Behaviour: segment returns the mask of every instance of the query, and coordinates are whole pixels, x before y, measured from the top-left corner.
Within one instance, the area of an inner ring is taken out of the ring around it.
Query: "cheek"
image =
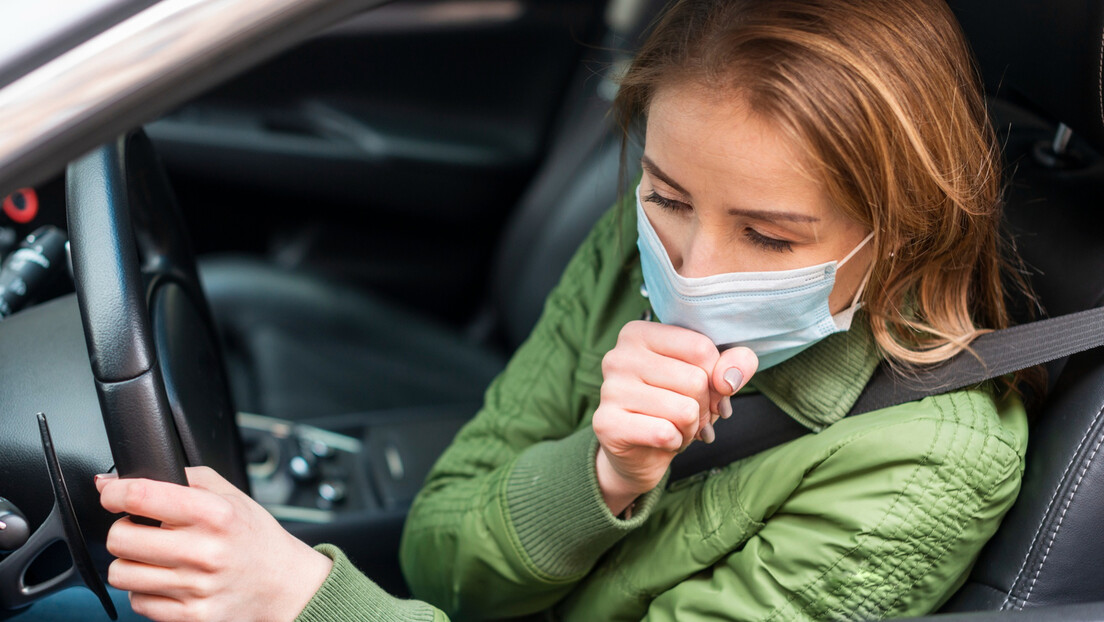
[[[687,218],[681,218],[676,215],[667,213],[660,209],[645,204],[644,209],[653,228],[664,247],[677,272],[682,262],[687,248],[692,238],[691,224]]]
[[[829,306],[832,313],[838,313],[850,306],[870,267],[873,256],[873,252],[869,246],[862,249],[838,271],[835,285],[829,297]]]

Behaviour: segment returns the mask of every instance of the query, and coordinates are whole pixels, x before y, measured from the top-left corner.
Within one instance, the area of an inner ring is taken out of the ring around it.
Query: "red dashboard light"
[[[16,191],[4,199],[2,207],[4,214],[13,221],[20,224],[24,224],[32,222],[37,215],[39,207],[39,201],[36,191],[32,188],[23,188]]]

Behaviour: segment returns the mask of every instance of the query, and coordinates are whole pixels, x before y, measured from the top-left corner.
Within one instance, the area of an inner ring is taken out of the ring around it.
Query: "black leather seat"
[[[603,43],[589,51],[568,93],[545,160],[509,221],[497,251],[488,302],[470,331],[456,331],[342,283],[307,272],[279,268],[269,262],[242,257],[203,258],[199,270],[223,337],[234,398],[239,410],[295,420],[385,409],[478,403],[487,385],[535,324],[546,296],[588,231],[619,194],[620,141],[607,112],[615,88],[607,75],[595,75],[595,68],[615,72],[663,0],[619,0],[619,10],[608,12],[609,30]]]
[[[994,104],[994,119],[1003,139],[1011,180],[1005,213],[1047,312],[1052,316],[1104,304],[1104,240],[1098,215],[1104,199],[1104,119],[1100,69],[1104,24],[1104,4],[1077,0],[1049,3],[1026,0],[958,0],[950,2],[975,48]],[[1021,496],[977,562],[969,581],[946,606],[944,611],[1015,610],[1074,603],[1104,602],[1104,540],[1099,529],[1104,517],[1104,386],[1104,351],[1097,349],[1051,366],[1054,389],[1034,417]],[[1052,152],[1059,122],[1073,129],[1074,137],[1065,154]],[[1068,619],[1100,619],[1104,608],[1069,610]]]

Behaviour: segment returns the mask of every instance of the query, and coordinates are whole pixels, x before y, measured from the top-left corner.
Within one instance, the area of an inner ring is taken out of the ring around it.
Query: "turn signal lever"
[[[24,239],[17,249],[7,256],[0,267],[0,320],[4,319],[22,308],[47,286],[59,272],[66,268],[66,251],[67,237],[63,231],[54,226],[42,226]]]

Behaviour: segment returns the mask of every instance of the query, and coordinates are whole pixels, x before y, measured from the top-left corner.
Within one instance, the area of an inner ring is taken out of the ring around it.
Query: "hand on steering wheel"
[[[161,528],[139,524],[124,516],[111,527],[107,540],[107,551],[119,558],[109,566],[108,581],[116,588],[129,591],[133,611],[157,621],[182,620],[226,621],[252,620],[272,622],[293,621],[325,580],[333,564],[330,559],[289,534],[266,510],[208,467],[191,467],[186,470],[190,487],[145,479],[125,479],[104,475],[95,478],[103,506],[109,511],[148,517],[161,521]]]

